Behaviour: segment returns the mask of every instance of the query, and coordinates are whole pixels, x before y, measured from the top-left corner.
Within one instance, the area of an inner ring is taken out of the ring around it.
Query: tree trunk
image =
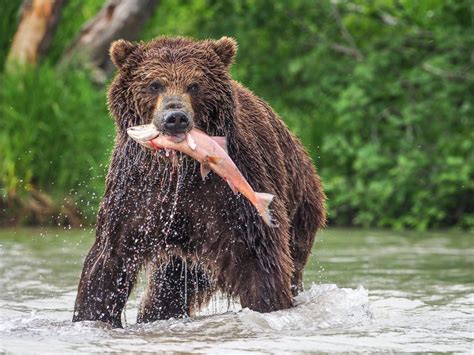
[[[148,18],[152,15],[155,8],[158,2],[157,0],[108,0],[99,13],[91,20],[83,26],[79,34],[65,54],[64,61],[69,62],[72,58],[77,57],[88,60],[94,67],[104,69],[106,68],[109,62],[108,51],[111,44],[114,40],[123,39],[134,40]]]
[[[36,64],[41,56],[45,54],[48,49],[50,44],[59,19],[61,10],[66,1],[64,0],[25,0],[22,5],[19,25],[14,37],[13,42],[7,60],[7,67],[12,67],[14,63],[23,64]]]

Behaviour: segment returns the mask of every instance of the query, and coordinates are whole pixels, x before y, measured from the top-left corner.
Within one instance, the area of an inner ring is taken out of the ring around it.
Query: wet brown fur
[[[106,189],[97,219],[96,240],[85,261],[75,306],[74,320],[101,320],[121,327],[121,314],[141,267],[145,266],[148,284],[139,312],[138,321],[144,322],[190,315],[208,302],[212,294],[218,290],[241,301],[242,306],[263,313],[292,307],[292,298],[302,287],[302,276],[316,233],[325,223],[325,198],[318,175],[302,145],[266,103],[240,84],[231,79],[228,71],[236,51],[236,41],[225,37],[217,41],[195,41],[184,38],[160,38],[148,43],[115,42],[111,49],[111,56],[119,71],[109,90],[109,110],[116,120],[117,135],[106,183]],[[202,182],[198,163],[178,153],[178,164],[172,164],[161,154],[141,147],[126,135],[126,128],[150,122],[158,100],[147,92],[148,84],[157,78],[165,81],[168,88],[182,93],[191,82],[199,82],[201,89],[191,100],[195,125],[212,135],[226,135],[229,154],[255,191],[273,193],[276,197],[270,206],[277,227],[272,228],[265,225],[255,209],[244,197],[234,194],[224,181],[213,172]]]

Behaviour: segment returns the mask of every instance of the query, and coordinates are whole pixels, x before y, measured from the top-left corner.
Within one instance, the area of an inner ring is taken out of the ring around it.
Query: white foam
[[[340,326],[350,326],[371,319],[372,315],[369,309],[369,302],[368,291],[360,285],[357,289],[341,288],[334,284],[313,284],[310,289],[298,295],[295,299],[295,307],[290,309],[269,313],[260,313],[245,309],[239,314],[240,320],[245,324],[255,330],[261,331],[288,330],[317,330],[330,328]]]

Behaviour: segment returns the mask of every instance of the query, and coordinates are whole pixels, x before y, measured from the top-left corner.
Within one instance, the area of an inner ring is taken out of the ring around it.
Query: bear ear
[[[224,65],[228,67],[231,65],[236,54],[238,46],[236,40],[232,38],[228,37],[223,37],[218,40],[213,42],[213,48],[216,53],[219,57]]]
[[[137,48],[137,44],[124,40],[118,40],[113,42],[110,48],[109,53],[112,61],[116,66],[117,68],[121,69],[125,61],[130,54]]]

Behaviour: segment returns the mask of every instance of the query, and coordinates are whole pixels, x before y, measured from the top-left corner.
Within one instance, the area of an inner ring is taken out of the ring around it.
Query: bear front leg
[[[140,258],[140,254],[137,249],[132,246],[125,246],[122,242],[115,246],[107,241],[101,242],[97,239],[86,258],[83,269],[78,289],[78,293],[76,298],[73,322],[88,320],[95,321],[99,320],[110,324],[114,327],[122,327],[121,318],[121,314],[135,282],[138,271],[141,263]]]
[[[291,308],[292,304],[291,279],[293,269],[293,265],[288,244],[286,234],[281,231],[282,235],[273,235],[273,233],[263,233],[259,239],[263,242],[253,244],[256,248],[246,247],[247,251],[246,255],[237,260],[235,266],[238,271],[238,277],[233,279],[233,294],[237,294],[240,298],[241,306],[259,312],[269,312]],[[234,251],[234,255],[238,255],[238,251]]]
[[[179,318],[187,316],[191,316],[203,306],[208,303],[213,292],[213,288],[210,280],[206,273],[198,266],[189,267],[181,258],[174,256],[169,261],[164,264],[151,261],[148,266],[147,288],[141,304],[137,320],[138,323],[151,322],[158,320],[165,320],[171,318]]]
[[[292,298],[290,276],[285,272],[277,267],[270,269],[257,264],[244,269],[243,273],[245,278],[242,282],[239,294],[242,308],[248,308],[255,311],[263,313],[292,308]]]

